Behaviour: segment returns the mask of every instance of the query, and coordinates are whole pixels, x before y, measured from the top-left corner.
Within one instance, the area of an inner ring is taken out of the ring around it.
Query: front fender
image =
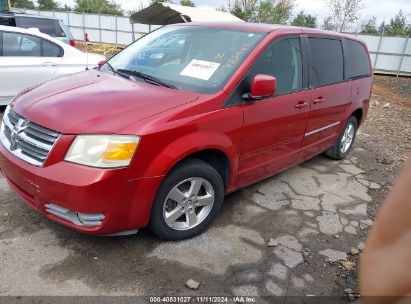
[[[207,150],[218,150],[227,156],[230,164],[230,185],[235,184],[236,173],[238,170],[239,155],[238,146],[233,140],[226,135],[222,133],[211,131],[200,131],[177,138],[166,146],[156,155],[143,173],[143,177],[163,176],[167,175],[175,165],[177,165],[180,161],[197,152]]]

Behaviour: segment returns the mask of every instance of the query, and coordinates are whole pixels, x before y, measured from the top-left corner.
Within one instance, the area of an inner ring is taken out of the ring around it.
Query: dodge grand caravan
[[[224,195],[275,174],[323,152],[335,159],[344,159],[351,150],[358,127],[365,119],[369,105],[372,81],[372,71],[366,46],[356,38],[312,29],[241,23],[190,23],[164,27],[140,39],[97,69],[57,79],[20,92],[5,111],[0,134],[0,169],[10,185],[29,206],[53,220],[86,233],[102,235],[132,233],[147,225],[160,238],[176,240],[194,236],[210,225],[222,206]],[[170,41],[179,41],[169,50]]]

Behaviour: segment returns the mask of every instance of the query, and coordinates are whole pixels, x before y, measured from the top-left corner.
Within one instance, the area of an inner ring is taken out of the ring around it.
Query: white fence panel
[[[80,40],[84,40],[84,34],[88,33],[90,41],[95,42],[122,44],[127,45],[131,43],[133,39],[138,39],[143,34],[149,32],[149,25],[139,24],[134,24],[134,36],[133,33],[133,26],[131,25],[128,17],[122,17],[92,14],[86,14],[71,12],[50,12],[44,11],[26,10],[27,13],[36,14],[47,16],[53,16],[62,20],[69,28],[75,39]],[[355,35],[365,41],[369,50],[372,64],[375,72],[380,73],[386,73],[398,75],[411,75],[411,39],[400,37],[386,37],[371,35]],[[151,30],[157,29],[160,26],[152,26]]]

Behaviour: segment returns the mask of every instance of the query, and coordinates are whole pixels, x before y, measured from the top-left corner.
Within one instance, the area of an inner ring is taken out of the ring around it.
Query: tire
[[[334,146],[325,152],[325,156],[326,155],[331,158],[336,160],[340,160],[345,159],[350,152],[353,146],[358,128],[358,124],[357,119],[352,115],[347,121],[338,138]],[[350,126],[353,128],[351,137],[348,147],[343,143],[348,144],[347,139],[347,135],[351,132],[348,130]]]
[[[161,239],[170,240],[180,240],[192,237],[204,231],[212,222],[216,217],[220,210],[224,199],[224,184],[222,178],[215,168],[205,162],[198,159],[190,159],[178,165],[167,175],[160,186],[153,204],[150,218],[149,227],[152,232]]]

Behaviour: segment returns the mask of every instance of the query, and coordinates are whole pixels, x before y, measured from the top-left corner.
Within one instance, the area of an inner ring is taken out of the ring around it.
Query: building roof
[[[131,23],[137,23],[157,25],[164,25],[176,23],[189,22],[219,21],[238,21],[242,22],[242,20],[227,12],[223,12],[214,10],[200,9],[200,8],[184,6],[167,3],[157,3],[137,12],[130,16]]]

